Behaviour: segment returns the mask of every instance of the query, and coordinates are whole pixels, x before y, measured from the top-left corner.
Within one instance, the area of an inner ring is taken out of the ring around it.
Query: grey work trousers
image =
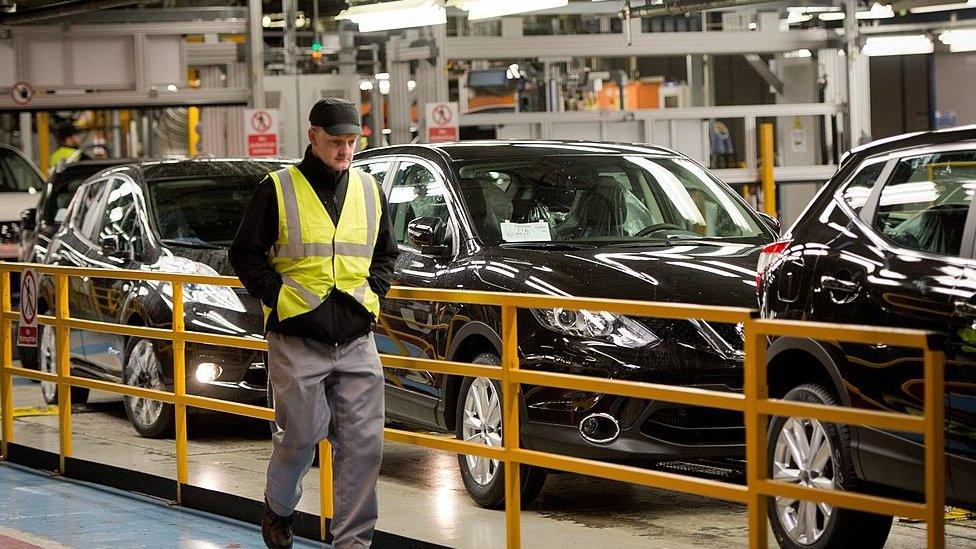
[[[274,391],[275,417],[279,428],[273,437],[273,450],[268,468],[265,495],[269,505],[276,514],[286,516],[293,512],[302,495],[302,480],[312,464],[317,443],[327,436],[333,448],[333,518],[330,525],[335,549],[366,548],[370,546],[378,511],[376,487],[382,456],[384,417],[384,377],[373,335],[369,334],[346,344],[335,346],[305,338],[269,333],[267,337],[269,352],[269,378]]]

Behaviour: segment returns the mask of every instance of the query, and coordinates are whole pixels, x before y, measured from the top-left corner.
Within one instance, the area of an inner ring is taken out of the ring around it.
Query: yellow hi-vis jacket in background
[[[350,169],[347,188],[337,227],[311,185],[297,167],[292,166],[272,173],[279,213],[278,238],[269,253],[270,264],[281,275],[283,283],[277,300],[276,311],[279,322],[312,311],[322,304],[334,289],[351,296],[377,319],[379,315],[379,298],[369,287],[368,280],[371,261],[378,235],[381,212],[379,189],[372,177],[356,168]],[[264,306],[264,317],[267,324],[271,309]]]

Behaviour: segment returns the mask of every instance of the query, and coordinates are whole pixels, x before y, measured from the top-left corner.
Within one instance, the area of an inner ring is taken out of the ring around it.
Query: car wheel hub
[[[54,329],[50,326],[44,325],[41,330],[41,337],[39,355],[39,370],[45,373],[53,374],[57,374],[56,361],[56,349]],[[42,394],[47,401],[53,400],[56,394],[57,386],[55,382],[47,381],[41,381],[41,388]]]
[[[129,359],[126,383],[129,385],[148,389],[165,390],[161,375],[160,365],[155,355],[152,343],[146,340],[141,340],[134,347]],[[134,419],[142,426],[150,426],[159,419],[163,409],[163,403],[157,400],[127,396],[125,399]]]
[[[820,421],[798,418],[788,418],[779,432],[773,455],[773,479],[815,489],[836,490],[831,444],[827,433]],[[830,523],[834,509],[830,506],[822,503],[797,500],[785,497],[776,497],[776,515],[790,539],[801,546],[815,544],[823,535]]]
[[[474,380],[469,387],[465,399],[463,409],[464,416],[462,427],[463,440],[497,447],[502,445],[501,428],[501,414],[499,394],[494,385],[489,379],[481,377]],[[477,483],[481,485],[487,485],[495,478],[499,465],[499,460],[469,455],[466,459],[468,471]]]

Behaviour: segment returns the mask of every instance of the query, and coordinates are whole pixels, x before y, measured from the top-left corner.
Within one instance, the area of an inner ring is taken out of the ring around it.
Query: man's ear
[[[308,130],[308,137],[310,142],[313,146],[317,146],[316,140],[317,134],[311,126]]]

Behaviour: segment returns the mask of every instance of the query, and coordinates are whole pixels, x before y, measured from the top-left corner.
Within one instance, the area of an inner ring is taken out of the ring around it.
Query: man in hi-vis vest
[[[346,100],[322,99],[310,111],[308,136],[311,143],[299,165],[269,174],[257,187],[229,253],[230,262],[249,293],[263,301],[268,348],[269,390],[273,396],[278,431],[273,435],[273,451],[268,468],[262,532],[268,548],[292,547],[292,514],[302,495],[301,481],[313,462],[317,443],[326,436],[333,446],[333,519],[330,526],[336,549],[369,548],[377,515],[376,484],[381,462],[384,419],[384,376],[371,330],[380,312],[379,300],[388,291],[398,250],[393,238],[387,203],[380,184],[372,176],[350,166],[361,130],[358,108]]]

